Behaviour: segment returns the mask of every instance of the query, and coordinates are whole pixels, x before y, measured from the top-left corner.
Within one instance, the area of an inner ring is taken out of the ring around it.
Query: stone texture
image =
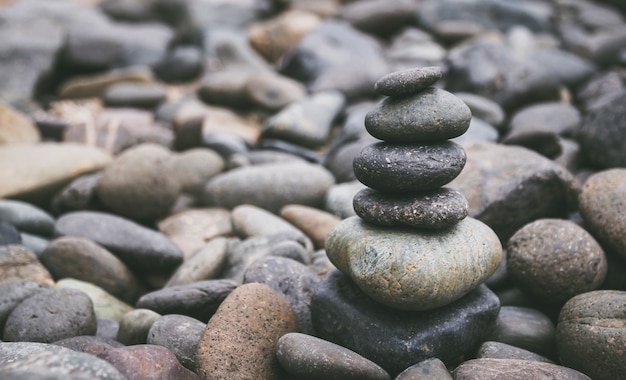
[[[13,282],[7,282],[0,284],[0,332],[4,329],[5,322],[10,314],[16,306],[29,297],[50,288],[50,286],[35,282],[29,281],[15,281]]]
[[[379,106],[368,113],[365,120],[366,129],[371,135],[387,142],[403,143],[420,143],[428,141],[435,141],[452,138],[462,135],[468,129],[471,116],[471,111],[463,101],[447,91],[431,87],[409,96],[385,98]]]
[[[514,283],[533,298],[549,304],[562,304],[575,295],[598,289],[604,281],[607,271],[607,262],[602,248],[588,232],[573,222],[559,219],[540,219],[525,226],[514,234],[507,243],[507,269],[510,277]]]
[[[447,188],[442,188],[428,192],[406,195],[393,195],[381,193],[367,187],[356,194],[353,200],[353,207],[358,216],[371,223],[383,226],[407,226],[429,229],[445,229],[459,222],[467,216],[468,209],[467,200],[460,192]]]
[[[173,353],[181,364],[193,372],[195,368],[195,357],[197,346],[206,327],[205,323],[199,321],[193,318],[181,315],[173,314],[169,314],[159,318],[151,325],[147,338],[147,343],[165,347]]]
[[[128,303],[133,303],[144,290],[142,284],[123,262],[114,255],[94,242],[83,238],[64,237],[51,241],[39,257],[40,260],[56,279],[70,278],[90,282],[100,287],[112,295]]]
[[[467,153],[467,162],[461,174],[447,186],[463,193],[469,203],[469,216],[479,219],[491,227],[503,241],[507,240],[513,233],[526,224],[540,218],[566,217],[572,200],[575,198],[573,176],[560,165],[525,148],[486,143],[476,143],[464,147]]]
[[[179,266],[166,283],[164,287],[183,285],[199,281],[216,279],[222,271],[226,263],[228,252],[229,240],[222,237],[218,237],[209,241],[201,248],[196,251],[190,256]]]
[[[577,138],[581,146],[582,150],[591,165],[601,168],[623,167],[626,166],[626,159],[623,153],[626,149],[626,138],[622,132],[626,126],[626,106],[624,106],[626,98],[626,91],[622,91],[620,94],[614,97],[608,102],[589,113],[584,119],[580,129],[577,134]]]
[[[166,149],[157,145],[149,144],[143,144],[127,150],[117,157],[104,171],[98,183],[98,196],[104,205],[119,215],[143,222],[150,222],[167,215],[176,200],[180,190],[180,184],[174,172],[172,157],[171,153]]]
[[[106,380],[125,380],[125,376],[109,363],[90,354],[78,352],[57,345],[31,342],[0,342],[0,377],[14,379],[32,380],[39,379],[48,379],[52,380],[73,379],[80,380],[96,378]]]
[[[44,203],[57,191],[73,179],[83,174],[101,169],[110,163],[111,159],[110,155],[99,149],[70,143],[61,144],[51,143],[27,145],[20,144],[0,146],[0,197],[15,199],[38,203]]]
[[[466,155],[464,149],[459,145],[450,141],[445,141],[427,144],[403,145],[382,142],[367,146],[353,159],[353,167],[356,178],[368,187],[384,192],[392,193],[415,192],[436,189],[449,183],[461,173],[466,162]]]
[[[218,279],[193,282],[188,284],[168,287],[145,294],[136,302],[136,307],[141,308],[149,309],[161,314],[180,314],[192,317],[204,322],[208,321],[216,311],[224,299],[237,287],[237,283],[228,279]]]
[[[170,272],[184,260],[182,254],[176,245],[164,235],[156,231],[147,228],[126,219],[111,214],[89,211],[79,211],[65,214],[57,220],[54,233],[58,236],[69,236],[82,237],[93,241],[109,250],[133,269],[140,269],[143,273],[147,272],[166,273]]]
[[[12,224],[21,231],[43,236],[50,236],[54,230],[54,225],[55,221],[53,217],[42,209],[25,202],[4,199],[0,199],[0,219]]]
[[[488,340],[509,344],[551,358],[555,358],[555,330],[554,323],[543,313],[538,310],[527,307],[513,306],[502,306],[495,324],[486,338]]]
[[[266,285],[253,283],[241,285],[229,295],[209,322],[199,343],[196,355],[196,364],[197,372],[201,378],[238,380],[251,378],[276,379],[281,378],[281,369],[275,354],[275,345],[279,338],[287,333],[296,331],[296,318],[288,302],[280,295]]]
[[[626,220],[621,212],[626,204],[626,169],[617,168],[598,172],[588,178],[584,183],[578,197],[579,210],[588,228],[605,248],[626,259]]]
[[[463,363],[454,370],[453,374],[455,380],[492,380],[504,378],[514,380],[538,380],[542,379],[565,380],[591,380],[591,378],[582,373],[570,368],[549,363],[512,359],[486,359],[474,359]]]
[[[374,86],[375,90],[380,94],[392,97],[419,93],[432,85],[442,77],[443,73],[440,67],[433,66],[431,67],[423,67],[405,70],[391,73],[384,76],[377,81]]]
[[[328,171],[321,166],[303,163],[289,163],[285,164],[275,164],[252,167],[246,167],[235,169],[217,176],[208,182],[204,190],[203,203],[216,207],[232,208],[241,204],[251,204],[276,213],[286,204],[301,204],[316,207],[321,206],[327,189],[334,184],[334,178]]]
[[[626,369],[625,342],[626,291],[602,290],[580,294],[569,300],[561,310],[557,324],[556,337],[559,358],[563,364],[583,372],[592,378],[600,380],[620,378]]]
[[[93,304],[93,309],[97,318],[108,318],[118,322],[122,319],[125,314],[133,309],[129,304],[124,302],[110,294],[100,287],[89,282],[68,278],[60,279],[56,284],[57,288],[62,288],[78,290],[86,294],[91,300]]]
[[[318,336],[352,350],[378,364],[394,376],[417,362],[430,358],[437,357],[449,365],[454,365],[459,357],[474,350],[492,328],[499,310],[499,300],[489,289],[482,285],[454,303],[431,311],[421,312],[407,312],[385,307],[374,301],[359,290],[349,278],[338,271],[331,271],[318,285],[312,299],[312,318]]]
[[[0,101],[0,145],[7,144],[23,143],[28,144],[36,143],[41,140],[40,133],[38,129],[28,117],[17,110]]]
[[[476,354],[476,358],[480,359],[484,358],[499,359],[509,359],[533,361],[552,363],[554,362],[542,356],[527,350],[501,342],[485,341],[479,348]]]
[[[182,211],[172,215],[162,220],[158,224],[158,230],[167,236],[179,247],[183,254],[187,259],[213,239],[220,236],[228,236],[233,234],[230,211],[222,208],[195,208]]]
[[[487,279],[497,268],[502,256],[502,248],[496,235],[484,224],[472,218],[467,218],[449,229],[438,231],[418,231],[408,228],[386,228],[369,225],[356,216],[345,220],[332,231],[327,242],[326,251],[329,258],[337,268],[352,278],[360,289],[378,302],[391,307],[406,310],[430,310],[444,306],[462,297]]]
[[[26,299],[15,307],[7,319],[4,329],[3,340],[12,341],[30,341],[48,343],[74,336],[83,335],[95,335],[97,327],[96,318],[93,308],[93,304],[87,295],[80,291],[72,289],[58,289],[55,288],[39,292]]]
[[[312,241],[316,249],[323,249],[326,243],[326,239],[332,228],[338,224],[341,219],[334,215],[316,208],[294,204],[283,206],[280,212],[280,216],[304,232]]]
[[[146,343],[149,330],[155,321],[161,317],[161,315],[151,310],[139,308],[136,308],[126,313],[120,322],[116,340],[126,345],[134,345]]]
[[[289,333],[282,336],[278,341],[276,347],[276,355],[281,365],[290,375],[300,378],[323,379],[347,379],[378,380],[391,379],[388,373],[376,364],[346,348],[313,336],[299,333]]]
[[[430,358],[422,361],[409,367],[398,375],[394,380],[451,380],[453,379],[449,371],[443,362],[436,358]]]
[[[7,283],[19,281],[31,281],[44,285],[53,286],[55,283],[49,271],[43,266],[34,253],[20,245],[9,245],[5,246],[0,246],[0,279],[0,283]]]
[[[205,183],[211,178],[223,171],[225,166],[224,159],[217,153],[211,149],[197,148],[193,148],[180,153],[173,158],[173,169],[174,173],[178,178],[182,191],[194,195],[199,195]]]
[[[299,332],[310,334],[314,332],[311,320],[311,314],[310,307],[311,297],[319,280],[317,273],[312,269],[294,260],[288,258],[269,256],[254,261],[247,269],[244,275],[244,283],[258,282],[267,285],[280,294],[289,302],[296,316]]]

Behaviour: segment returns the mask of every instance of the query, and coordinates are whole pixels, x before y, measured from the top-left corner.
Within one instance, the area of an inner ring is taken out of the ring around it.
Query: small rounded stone
[[[416,94],[403,97],[387,98],[376,108],[367,113],[365,120],[365,127],[372,136],[388,142],[405,143],[435,141],[457,137],[466,132],[469,127],[472,114],[468,106],[460,99],[447,91],[430,87]]]
[[[394,308],[406,310],[431,310],[448,304],[458,299],[485,281],[498,268],[502,255],[502,248],[499,239],[491,229],[476,219],[466,218],[449,229],[436,231],[381,227],[369,225],[357,217],[351,217],[338,224],[329,235],[326,246],[327,255],[334,265],[341,271],[351,277],[362,291],[378,302]]]
[[[464,362],[454,370],[453,375],[455,380],[495,380],[499,379],[516,380],[541,379],[562,380],[591,380],[588,376],[574,369],[554,364],[534,361],[511,359],[498,359],[485,358],[481,359],[475,359]]]
[[[562,304],[572,297],[578,294],[598,289],[605,279],[607,271],[607,261],[602,248],[586,230],[571,221],[556,219],[541,219],[528,224],[518,231],[509,239],[507,249],[507,270],[514,282],[524,291],[544,302]]]
[[[370,188],[366,188],[357,193],[353,200],[353,207],[358,216],[371,223],[384,226],[406,225],[417,228],[436,229],[444,229],[457,223],[466,217],[468,213],[468,206],[467,201],[461,193],[455,190],[447,188],[441,188],[430,192],[406,195],[391,195],[378,192]]]
[[[450,182],[460,174],[466,162],[466,155],[464,149],[459,145],[450,141],[429,144],[413,145],[387,144],[383,142],[366,146],[353,161],[354,174],[358,180],[367,186],[376,190],[387,193],[395,193],[418,192],[436,189]]]
[[[562,308],[559,317],[556,330],[556,341],[559,357],[563,364],[585,373],[595,380],[605,380],[622,378],[626,372],[626,311],[626,291],[600,290],[580,294],[570,299]]]
[[[392,96],[400,96],[419,92],[437,82],[442,76],[442,71],[440,67],[434,66],[428,67],[414,68],[395,72],[388,74],[379,79],[374,85],[374,90],[383,95]]]
[[[298,333],[289,333],[282,336],[277,343],[276,355],[281,365],[289,373],[297,378],[339,380],[345,379],[364,380],[383,380],[390,379],[389,374],[377,364],[346,348],[328,341],[309,335]]]

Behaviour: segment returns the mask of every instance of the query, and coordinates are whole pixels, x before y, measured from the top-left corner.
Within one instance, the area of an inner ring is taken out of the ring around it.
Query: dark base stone
[[[385,194],[372,189],[366,188],[357,193],[353,199],[353,208],[358,216],[371,223],[384,226],[399,226],[406,225],[417,228],[436,229],[443,229],[453,226],[465,218],[468,213],[468,204],[463,194],[455,190],[447,188],[441,188],[433,191],[407,195]]]
[[[340,272],[336,270],[329,273],[318,285],[312,299],[311,305],[313,324],[318,336],[348,348],[377,363],[394,376],[416,363],[429,358],[437,357],[450,366],[456,365],[463,356],[472,352],[480,345],[493,326],[500,309],[498,297],[483,284],[457,301],[441,308],[424,312],[407,312],[389,308],[377,303],[361,292],[351,280]]]

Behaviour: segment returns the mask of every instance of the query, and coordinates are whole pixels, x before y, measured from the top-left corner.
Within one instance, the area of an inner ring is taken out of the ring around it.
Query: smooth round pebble
[[[507,269],[510,277],[520,288],[534,298],[550,304],[562,304],[575,295],[598,289],[602,284],[607,274],[607,261],[602,248],[588,232],[578,225],[571,221],[559,219],[541,219],[528,224],[514,234],[509,240],[507,246]]]
[[[200,341],[196,354],[196,371],[201,378],[219,378],[237,380],[256,378],[271,380],[281,378],[281,369],[275,354],[277,340],[282,336],[297,330],[297,321],[289,303],[279,294],[266,285],[255,283],[240,285],[228,296],[208,323]]]
[[[474,218],[466,218],[449,229],[436,231],[428,230],[417,231],[411,228],[389,228],[374,226],[366,223],[358,217],[351,217],[338,224],[329,236],[326,247],[327,256],[337,268],[351,277],[362,291],[378,302],[391,307],[404,310],[431,310],[448,304],[460,298],[485,281],[498,268],[502,255],[502,248],[499,239],[489,227]]]
[[[126,313],[120,322],[116,340],[126,345],[133,345],[146,343],[149,330],[154,322],[162,316],[152,310],[137,308]]]
[[[374,88],[378,93],[392,97],[405,95],[419,92],[434,84],[442,77],[443,73],[441,67],[432,66],[426,67],[414,68],[391,73],[382,77],[374,84]]]
[[[26,299],[15,307],[7,319],[3,334],[3,340],[10,341],[29,341],[47,343],[56,341],[66,338],[81,335],[95,335],[97,328],[97,323],[92,301],[84,292],[73,289],[54,288],[44,290]]]
[[[378,143],[367,146],[354,158],[353,163],[354,174],[359,181],[369,187],[382,192],[395,193],[418,192],[436,189],[450,182],[460,174],[466,162],[466,155],[464,149],[459,145],[450,141],[429,144],[413,145],[383,143]]]
[[[304,232],[312,241],[316,249],[322,249],[325,247],[326,239],[332,228],[338,224],[342,219],[328,212],[315,208],[307,206],[293,204],[284,206],[280,211],[280,216]]]
[[[393,97],[387,98],[376,108],[372,110],[366,115],[365,124],[367,131],[373,136],[386,142],[405,143],[415,143],[448,139],[460,136],[468,130],[471,118],[471,112],[468,106],[460,99],[447,91],[430,87],[416,94],[402,97]]]
[[[589,177],[583,185],[578,197],[579,210],[587,226],[602,245],[626,260],[626,220],[623,211],[626,207],[626,169],[616,168],[598,172]]]
[[[150,328],[147,338],[147,343],[165,347],[171,351],[177,358],[182,365],[193,371],[195,368],[195,357],[197,346],[206,327],[206,324],[196,319],[187,316],[175,314],[171,314],[162,316],[155,321]]]
[[[290,374],[299,378],[327,380],[380,380],[391,379],[388,373],[375,363],[346,348],[328,341],[309,335],[298,333],[289,333],[282,336],[278,341],[276,347],[276,355],[282,367]]]
[[[574,297],[567,302],[561,310],[556,329],[556,341],[559,358],[564,365],[574,368],[588,375],[595,380],[605,380],[622,378],[626,372],[626,307],[626,291],[600,290],[581,294]]]
[[[357,193],[353,200],[353,207],[358,216],[371,223],[383,226],[408,226],[429,229],[444,229],[452,226],[465,218],[468,213],[468,206],[467,201],[461,193],[455,190],[447,188],[442,188],[429,192],[408,195],[384,194],[372,189],[366,188]]]

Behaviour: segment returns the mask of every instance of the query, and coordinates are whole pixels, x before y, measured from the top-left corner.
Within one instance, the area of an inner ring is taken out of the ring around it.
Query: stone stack
[[[318,315],[317,326],[327,338],[340,342],[385,367],[392,372],[421,358],[436,356],[447,358],[452,352],[461,355],[482,338],[498,313],[499,303],[496,296],[481,284],[496,270],[502,258],[502,247],[496,234],[485,224],[468,216],[468,203],[459,191],[444,187],[462,171],[466,161],[465,149],[448,139],[462,135],[469,127],[472,112],[461,100],[450,93],[431,86],[443,76],[440,68],[429,67],[392,73],[376,82],[376,90],[387,97],[365,119],[367,132],[382,141],[365,147],[353,161],[356,178],[368,187],[354,196],[354,209],[358,215],[344,220],[334,228],[327,239],[326,248],[328,257],[344,276],[336,273],[326,279],[328,283],[319,287],[313,302],[323,309],[322,302],[332,304],[340,299],[358,309],[376,310],[369,318],[385,320],[382,324],[372,320],[373,324],[390,328],[388,337],[406,329],[396,341],[403,341],[410,354],[403,360],[391,350],[386,354],[358,338],[345,339],[343,328],[355,336],[368,336],[369,332],[355,330],[360,323],[335,323],[329,326],[324,316]],[[368,305],[364,306],[363,301],[345,299],[359,292],[369,295]],[[389,327],[389,323],[398,313],[398,309],[411,312],[395,319],[399,326]],[[348,321],[351,317],[331,310],[334,320]],[[340,309],[357,316],[361,312],[344,307]],[[420,327],[414,324],[418,320],[429,321]],[[353,284],[358,288],[345,291]]]

